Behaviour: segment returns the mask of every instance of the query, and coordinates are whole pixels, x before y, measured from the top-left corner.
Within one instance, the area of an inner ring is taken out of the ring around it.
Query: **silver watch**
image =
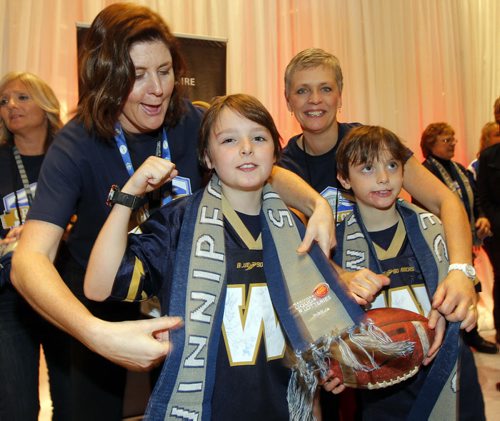
[[[476,271],[473,265],[464,263],[454,263],[449,265],[448,272],[449,272],[453,270],[459,270],[463,272],[469,279],[474,280],[475,280],[476,276]]]

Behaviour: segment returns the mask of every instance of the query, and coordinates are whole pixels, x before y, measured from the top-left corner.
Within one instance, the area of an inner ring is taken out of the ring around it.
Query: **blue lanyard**
[[[118,147],[122,159],[128,172],[129,176],[133,175],[135,170],[134,169],[131,158],[121,124],[117,123],[115,126],[115,141]],[[171,155],[168,143],[167,134],[164,127],[162,131],[161,150],[161,157],[164,159],[171,160]],[[162,198],[162,205],[166,204],[172,200],[172,196],[168,195]],[[156,150],[157,156],[160,156],[159,150]]]

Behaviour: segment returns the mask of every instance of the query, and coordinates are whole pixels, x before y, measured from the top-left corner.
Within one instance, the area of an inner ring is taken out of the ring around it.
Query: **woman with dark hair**
[[[0,294],[0,420],[36,420],[40,409],[38,392],[40,352],[41,345],[47,362],[54,420],[67,420],[69,416],[69,337],[39,316],[26,302],[9,282],[8,258],[22,232],[27,213],[35,194],[39,172],[46,152],[56,132],[62,127],[59,102],[51,88],[35,74],[21,72],[9,72],[0,81],[0,198],[0,216],[1,220],[0,247],[2,260]]]
[[[76,116],[60,131],[48,155],[41,174],[37,196],[30,213],[23,237],[14,255],[12,281],[33,306],[52,322],[69,332],[90,349],[123,366],[143,369],[159,362],[169,350],[168,342],[157,341],[152,334],[178,325],[178,319],[165,318],[115,324],[103,322],[129,320],[139,317],[138,306],[128,303],[96,303],[86,299],[83,293],[83,279],[91,248],[111,209],[105,202],[127,204],[134,208],[134,225],[148,216],[151,211],[174,198],[190,194],[202,187],[203,173],[197,161],[196,148],[202,111],[183,98],[181,80],[185,71],[177,41],[161,17],[145,7],[129,3],[117,3],[109,6],[98,14],[87,33],[81,57],[81,95]],[[76,343],[73,349],[73,369],[74,419],[91,420],[121,420],[126,371]],[[144,197],[138,198],[122,193],[120,189],[134,172],[149,156],[159,156],[174,163],[177,175],[172,181]],[[301,210],[314,210],[311,220],[319,222],[308,242],[312,241],[315,232],[327,239],[319,241],[330,246],[334,236],[330,226],[332,218],[326,202],[311,190],[295,198],[290,194],[282,194],[285,200],[292,199],[290,205]],[[69,258],[57,275],[52,263],[67,222],[74,213],[78,218],[68,237]]]
[[[77,220],[67,240],[69,255],[57,270],[70,290],[94,316],[110,321],[133,320],[141,318],[138,305],[126,303],[96,303],[85,299],[82,288],[84,273],[91,247],[109,212],[105,202],[112,185],[122,186],[137,167],[149,156],[156,154],[173,161],[182,176],[161,190],[163,199],[191,193],[202,185],[202,177],[195,152],[197,135],[202,113],[182,98],[180,79],[185,72],[177,41],[161,17],[143,6],[116,3],[99,12],[86,35],[81,56],[81,93],[76,116],[58,134],[40,175],[39,188],[26,227],[28,240],[18,248],[23,259],[13,259],[20,272],[27,271],[30,278],[40,277],[40,282],[50,283],[56,274],[48,275],[52,256],[57,249],[66,225],[73,214],[77,214]],[[123,400],[127,371],[87,349],[85,339],[81,343],[74,340],[71,347],[73,419],[90,420],[121,420],[123,416]],[[154,206],[158,206],[162,198],[151,195],[138,213],[142,217]]]

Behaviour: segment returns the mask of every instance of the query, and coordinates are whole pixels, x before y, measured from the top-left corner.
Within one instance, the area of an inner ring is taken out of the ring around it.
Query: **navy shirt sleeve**
[[[177,246],[186,206],[191,198],[185,197],[176,200],[163,207],[156,212],[146,221],[141,226],[142,234],[129,234],[127,248],[114,282],[110,300],[131,301],[140,301],[153,296],[158,296],[162,302],[162,309],[166,309],[170,295],[170,286],[174,268]]]

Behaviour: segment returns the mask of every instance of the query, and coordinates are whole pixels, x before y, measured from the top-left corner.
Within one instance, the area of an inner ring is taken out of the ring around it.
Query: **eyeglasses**
[[[441,139],[441,142],[445,144],[455,144],[459,141],[453,136],[452,136],[445,138]]]

